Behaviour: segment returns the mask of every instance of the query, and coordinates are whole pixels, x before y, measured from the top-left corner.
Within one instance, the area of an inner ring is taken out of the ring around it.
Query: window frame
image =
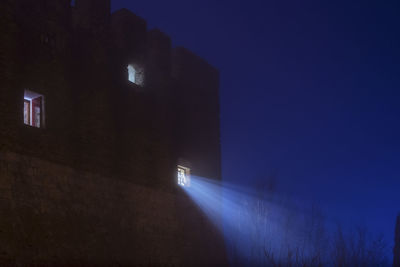
[[[181,165],[177,165],[177,183],[179,186],[186,187],[190,187],[191,173],[191,169],[188,167]],[[183,181],[182,178],[181,173],[183,170],[184,174]]]
[[[126,66],[127,74],[127,76],[125,76],[128,81],[130,84],[134,84],[137,86],[141,87],[145,87],[145,69],[142,64],[130,63]]]
[[[45,96],[34,91],[27,89],[24,90],[23,113],[23,122],[25,126],[29,126],[29,127],[41,129],[45,128]],[[26,111],[28,117],[26,122],[25,119],[25,113]],[[37,113],[34,109],[38,108],[36,107],[40,107]],[[39,113],[38,121],[35,116]],[[38,102],[35,104],[34,100]],[[27,112],[26,108],[28,108]]]

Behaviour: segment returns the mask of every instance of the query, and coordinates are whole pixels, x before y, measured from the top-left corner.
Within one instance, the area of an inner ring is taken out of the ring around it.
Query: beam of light
[[[302,247],[301,253],[305,254],[310,253],[310,247],[307,240],[308,233],[302,233],[303,229],[297,226],[300,222],[298,212],[295,207],[286,204],[284,200],[273,192],[263,193],[256,189],[251,189],[236,185],[191,175],[191,187],[181,187],[205,214],[209,219],[224,235],[226,243],[228,257],[232,264],[268,265],[272,258],[276,260],[287,257],[288,250],[298,247]]]

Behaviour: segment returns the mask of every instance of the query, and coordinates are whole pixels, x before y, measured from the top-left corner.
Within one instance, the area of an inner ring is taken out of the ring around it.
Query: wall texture
[[[170,38],[158,29],[148,31],[143,19],[124,9],[110,14],[110,0],[76,0],[76,5],[71,7],[68,0],[5,0],[0,2],[0,251],[0,265],[29,264],[60,265],[78,264],[153,265],[167,264],[176,266],[226,264],[223,239],[176,183],[176,167],[180,159],[190,162],[193,174],[221,180],[219,129],[219,72],[203,60],[184,48],[172,48]],[[45,100],[45,128],[36,128],[23,125],[23,101],[26,88],[42,95]],[[143,71],[143,86],[128,82],[127,64],[135,65]]]
[[[215,232],[207,220],[186,197],[144,186],[139,186],[127,181],[120,181],[111,177],[105,177],[88,172],[77,171],[71,168],[30,157],[23,156],[13,153],[0,153],[0,160],[0,241],[0,265],[60,265],[70,265],[74,264],[85,265],[134,265],[208,266],[212,264],[224,264],[224,258],[222,239],[215,239],[220,234]]]

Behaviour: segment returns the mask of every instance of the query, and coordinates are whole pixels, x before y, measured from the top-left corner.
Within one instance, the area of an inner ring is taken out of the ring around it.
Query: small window
[[[179,165],[178,164],[177,171],[178,185],[186,187],[189,187],[190,185],[190,169],[186,167]]]
[[[75,7],[76,5],[76,0],[70,0],[70,5],[71,7]]]
[[[24,95],[24,124],[38,128],[43,128],[44,126],[44,96],[29,90],[25,90]]]
[[[136,84],[140,86],[143,86],[144,82],[144,69],[138,65],[134,64],[129,64],[127,68],[128,72],[128,80],[132,83]]]
[[[133,83],[136,83],[136,71],[134,67],[132,66],[134,65],[128,65],[128,80]]]

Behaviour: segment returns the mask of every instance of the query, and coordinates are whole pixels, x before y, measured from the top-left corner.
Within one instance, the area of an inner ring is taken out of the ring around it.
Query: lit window
[[[130,64],[127,66],[128,74],[128,79],[130,82],[140,86],[143,86],[144,84],[144,68],[137,64]]]
[[[189,187],[190,185],[190,170],[189,168],[178,165],[177,170],[178,185],[186,187]]]
[[[43,128],[44,124],[44,96],[28,90],[25,90],[24,95],[24,124],[27,125],[39,128]]]
[[[132,65],[128,65],[128,80],[133,83],[136,83],[136,71],[134,67]]]
[[[70,0],[70,5],[71,7],[75,7],[76,5],[76,1],[74,0]]]

